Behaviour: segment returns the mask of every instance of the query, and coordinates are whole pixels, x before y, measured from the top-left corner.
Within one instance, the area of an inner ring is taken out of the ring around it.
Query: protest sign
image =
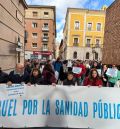
[[[72,72],[76,74],[77,74],[81,73],[82,69],[83,68],[77,67],[73,67]]]
[[[108,67],[106,74],[109,76],[113,77],[117,77],[118,70],[117,69],[109,68]]]
[[[101,76],[101,69],[97,69],[99,76]]]

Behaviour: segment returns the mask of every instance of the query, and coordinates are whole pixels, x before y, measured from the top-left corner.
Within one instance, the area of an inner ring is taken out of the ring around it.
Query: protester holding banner
[[[72,85],[70,86],[75,86],[75,81],[74,76],[72,72],[69,72],[67,76],[67,80],[66,78],[63,82],[63,85],[68,85],[66,86]]]
[[[0,83],[7,83],[8,79],[8,74],[2,71],[2,68],[0,66]]]
[[[30,81],[30,77],[28,72],[24,70],[24,65],[19,63],[18,65],[17,63],[15,70],[11,71],[9,75],[8,83],[6,84],[11,85],[13,84],[11,83],[17,83],[15,84],[22,83],[26,83],[26,84]]]
[[[30,84],[38,84],[38,85],[42,84],[42,77],[39,69],[35,68],[34,67],[30,76]]]
[[[99,76],[97,69],[93,69],[90,71],[90,75],[89,76],[85,78],[83,85],[86,86],[97,86],[101,87],[103,85],[102,80]]]

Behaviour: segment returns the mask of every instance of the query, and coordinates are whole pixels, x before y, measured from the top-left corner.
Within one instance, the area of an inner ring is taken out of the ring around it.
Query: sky
[[[63,30],[65,22],[65,18],[67,9],[69,7],[76,8],[80,8],[95,9],[100,10],[103,5],[110,6],[113,1],[114,3],[114,0],[26,0],[27,4],[30,5],[47,5],[56,6],[56,20],[57,24],[56,22],[57,28],[56,27],[57,31],[57,36],[56,41],[59,42],[60,42],[63,37]]]

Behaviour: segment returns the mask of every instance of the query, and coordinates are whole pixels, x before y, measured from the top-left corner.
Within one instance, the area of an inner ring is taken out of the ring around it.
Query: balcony
[[[42,27],[42,31],[49,31],[49,28],[47,27]]]
[[[49,37],[47,36],[43,36],[42,41],[44,42],[48,42],[49,41]]]
[[[42,51],[48,51],[48,48],[42,48]]]

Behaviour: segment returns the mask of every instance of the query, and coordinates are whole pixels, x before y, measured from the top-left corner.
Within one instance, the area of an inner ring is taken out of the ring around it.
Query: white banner
[[[74,87],[60,86],[55,87],[51,86],[30,86],[32,87],[27,86],[18,92],[18,89],[13,91],[14,87],[16,88],[17,86],[13,86],[13,87],[10,94],[9,88],[4,85],[0,85],[0,127],[18,128],[31,127],[60,127],[77,128],[81,128],[104,129],[119,129],[120,127],[120,89],[118,88],[107,88],[89,87],[91,88],[79,86]],[[16,96],[16,92],[18,93]]]

